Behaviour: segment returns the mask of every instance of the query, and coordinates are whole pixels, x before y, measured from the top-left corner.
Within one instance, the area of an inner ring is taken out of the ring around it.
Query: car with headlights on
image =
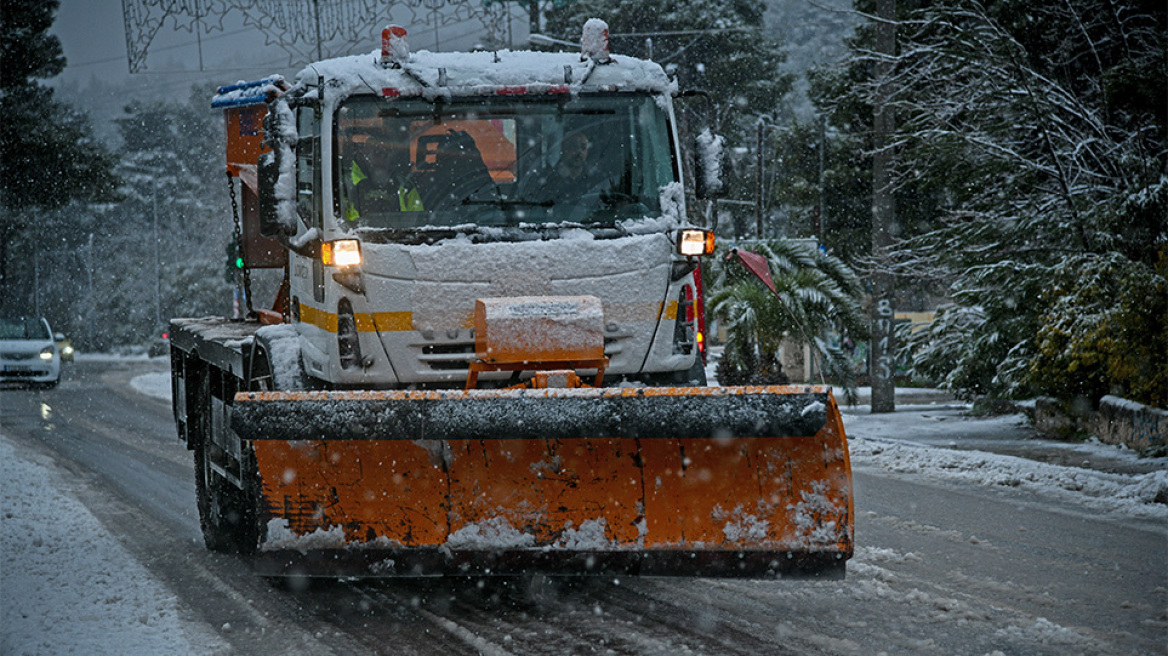
[[[60,352],[48,322],[43,317],[0,317],[0,382],[17,382],[51,388],[59,384],[61,368]]]
[[[67,337],[61,332],[54,333],[54,340],[58,348],[62,362],[73,362],[75,350],[72,343],[71,339]]]

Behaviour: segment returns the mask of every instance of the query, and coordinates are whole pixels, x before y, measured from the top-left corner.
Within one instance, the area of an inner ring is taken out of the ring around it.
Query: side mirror
[[[724,137],[714,134],[707,128],[701,132],[697,137],[694,151],[695,155],[695,196],[700,199],[714,199],[724,197],[728,191],[728,160],[726,154]]]
[[[258,163],[258,192],[257,196],[259,227],[260,234],[265,237],[276,237],[285,234],[278,215],[277,206],[278,202],[275,191],[279,176],[280,168],[276,151],[270,151],[260,156]]]
[[[284,98],[280,97],[270,104],[268,114],[263,118],[264,144],[272,150],[261,155],[258,161],[257,174],[259,189],[257,195],[259,230],[261,236],[275,238],[297,234],[296,212],[295,147],[297,140],[293,115]]]
[[[59,342],[60,342],[65,340],[65,336],[64,334],[60,332],[56,332],[53,336],[54,341]]]

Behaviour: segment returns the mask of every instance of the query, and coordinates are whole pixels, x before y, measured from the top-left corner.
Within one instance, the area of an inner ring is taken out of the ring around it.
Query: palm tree
[[[855,402],[855,372],[849,360],[840,348],[829,345],[823,336],[832,330],[858,338],[866,338],[868,329],[862,306],[863,286],[856,274],[839,259],[795,241],[781,238],[753,244],[751,250],[767,258],[776,290],[774,294],[759,280],[738,263],[729,250],[723,250],[711,272],[713,294],[710,300],[710,311],[727,326],[729,335],[718,370],[719,380],[728,384],[773,384],[787,382],[777,358],[782,340],[791,337],[810,343],[821,371],[844,386],[847,403]]]

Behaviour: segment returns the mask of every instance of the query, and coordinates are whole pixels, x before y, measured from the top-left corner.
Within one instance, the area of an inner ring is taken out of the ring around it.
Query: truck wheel
[[[254,552],[258,543],[258,532],[255,505],[251,503],[247,491],[239,489],[220,477],[209,465],[205,443],[195,448],[196,491],[200,522],[206,547],[210,550],[219,552],[249,554]]]

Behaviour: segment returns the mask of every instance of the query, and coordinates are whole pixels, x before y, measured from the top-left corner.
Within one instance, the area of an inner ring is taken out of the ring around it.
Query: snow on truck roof
[[[492,95],[510,95],[617,91],[671,94],[677,92],[676,82],[670,79],[659,64],[633,57],[608,55],[606,43],[602,52],[585,54],[503,50],[475,52],[409,52],[408,47],[395,44],[393,50],[386,45],[368,54],[328,59],[308,65],[296,77],[296,87],[314,87],[323,78],[326,104],[334,104],[354,94],[371,94],[389,97],[420,97],[428,99]],[[216,108],[261,103],[278,75],[255,82],[242,82],[220,88],[212,103]],[[397,36],[404,42],[404,32]]]
[[[382,66],[380,52],[323,61],[306,67],[297,77],[297,84],[315,85],[319,76],[326,80],[326,101],[364,92],[387,96],[419,96],[424,98],[537,93],[576,93],[582,91],[635,91],[671,93],[676,87],[658,64],[629,57],[614,57],[602,64],[576,54],[502,50],[491,52],[436,53],[423,50],[413,54],[397,68]]]

